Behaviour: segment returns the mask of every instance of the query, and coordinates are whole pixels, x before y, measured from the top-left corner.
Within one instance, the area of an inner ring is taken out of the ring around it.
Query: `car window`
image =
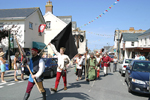
[[[135,62],[133,67],[133,71],[146,72],[150,72],[150,63],[146,62]]]
[[[133,60],[130,59],[127,59],[126,58],[125,63],[129,63]]]

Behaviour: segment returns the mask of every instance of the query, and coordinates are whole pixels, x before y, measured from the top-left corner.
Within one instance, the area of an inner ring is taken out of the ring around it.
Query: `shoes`
[[[18,82],[20,80],[16,79],[15,78],[15,82]]]
[[[89,82],[89,79],[85,80],[88,82]]]
[[[51,91],[57,92],[57,88],[51,88]]]
[[[23,100],[28,100],[28,99],[30,95],[31,94],[25,93],[24,98]]]
[[[64,90],[67,90],[67,88],[68,87],[64,86]]]
[[[43,99],[41,100],[46,100],[46,91],[44,92],[42,92]]]
[[[6,81],[1,81],[2,83],[6,83]]]

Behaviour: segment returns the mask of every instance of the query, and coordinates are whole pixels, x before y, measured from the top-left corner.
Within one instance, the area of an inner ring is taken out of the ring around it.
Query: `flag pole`
[[[15,38],[20,52],[23,56],[23,52],[21,50],[20,46],[16,37],[16,35],[14,35]],[[33,79],[40,93],[41,93],[41,92],[37,83],[35,79],[36,78]],[[27,64],[27,67],[31,75],[33,75],[31,71],[29,66]]]
[[[87,63],[86,59],[87,61],[87,54],[86,52],[85,59],[85,79],[86,81],[87,72],[86,68],[87,69],[86,67]]]
[[[40,55],[40,53],[42,53],[44,50],[49,44],[47,45],[43,48],[38,55]]]

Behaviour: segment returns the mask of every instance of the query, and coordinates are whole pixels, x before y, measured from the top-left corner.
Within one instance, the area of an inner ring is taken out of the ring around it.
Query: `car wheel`
[[[128,84],[128,92],[131,93],[132,92],[130,82]]]
[[[50,73],[50,74],[51,79],[54,75],[54,71],[51,70]]]
[[[124,74],[122,70],[121,72],[121,76],[124,76]]]

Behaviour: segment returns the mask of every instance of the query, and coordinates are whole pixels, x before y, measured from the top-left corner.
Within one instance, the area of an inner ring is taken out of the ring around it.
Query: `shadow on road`
[[[87,94],[80,92],[76,92],[70,93],[66,92],[62,93],[57,93],[59,92],[51,94],[51,91],[47,88],[45,88],[47,97],[45,98],[48,100],[61,100],[65,98],[73,98],[73,97],[77,99],[86,100],[93,100],[95,99],[91,97]],[[41,96],[40,98],[36,98],[35,100],[37,100],[38,99],[38,100],[43,98]]]
[[[144,94],[132,92],[131,94],[135,96],[144,97],[148,97],[149,99],[147,100],[150,100],[150,94]]]

